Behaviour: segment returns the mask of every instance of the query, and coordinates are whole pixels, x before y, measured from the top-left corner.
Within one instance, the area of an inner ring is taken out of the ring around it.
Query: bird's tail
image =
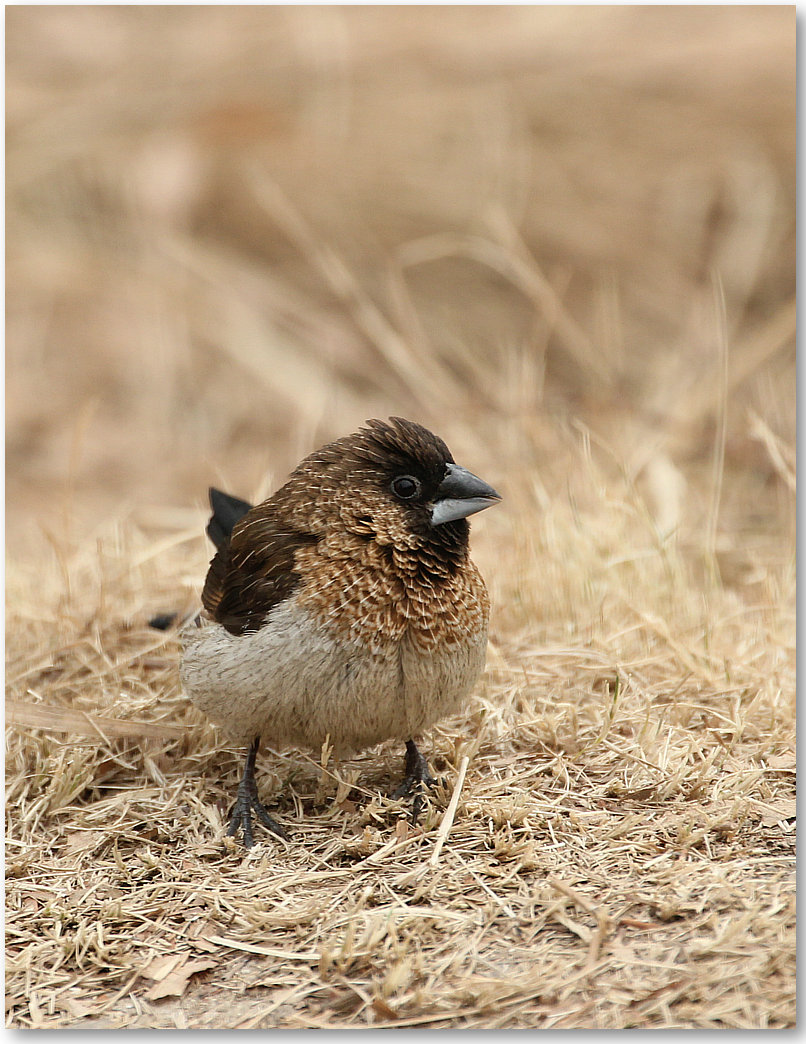
[[[234,526],[253,507],[250,503],[211,487],[209,487],[209,497],[212,514],[206,528],[207,534],[218,549],[228,543]],[[173,612],[159,613],[148,621],[150,627],[161,630],[167,630],[177,623],[180,614]],[[188,622],[194,614],[190,614],[182,623]]]
[[[229,541],[234,525],[253,507],[250,503],[211,487],[209,491],[210,504],[213,512],[206,528],[206,532],[218,550]]]

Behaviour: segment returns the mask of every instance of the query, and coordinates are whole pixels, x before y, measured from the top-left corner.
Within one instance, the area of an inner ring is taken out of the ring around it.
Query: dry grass
[[[8,9],[7,637],[7,1020],[12,1027],[792,1027],[795,1023],[794,10],[781,8],[316,8],[72,8]],[[266,493],[306,450],[374,415],[408,414],[438,429],[458,457],[503,491],[506,503],[474,524],[473,544],[494,602],[488,671],[464,714],[436,727],[424,745],[443,780],[415,831],[388,793],[399,776],[402,752],[389,745],[334,766],[293,751],[262,756],[260,789],[294,835],[288,845],[268,836],[248,855],[221,838],[241,759],[179,692],[176,638],[146,628],[153,611],[195,607],[206,564],[203,498],[210,481],[245,496]]]

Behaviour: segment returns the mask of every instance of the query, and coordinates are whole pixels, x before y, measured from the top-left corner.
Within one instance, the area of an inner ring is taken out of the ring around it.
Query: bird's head
[[[335,441],[309,457],[302,465],[311,480],[316,474],[320,495],[338,515],[348,531],[381,544],[405,548],[429,543],[466,545],[469,528],[466,517],[498,502],[501,498],[492,487],[463,467],[457,465],[444,441],[420,424],[394,416],[389,421],[371,420],[355,433]]]

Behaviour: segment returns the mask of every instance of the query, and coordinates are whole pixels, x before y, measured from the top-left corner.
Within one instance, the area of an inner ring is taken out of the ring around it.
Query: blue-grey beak
[[[434,526],[463,518],[487,508],[500,501],[501,497],[493,488],[463,467],[451,463],[446,466],[446,474],[436,492],[431,513],[431,522]]]

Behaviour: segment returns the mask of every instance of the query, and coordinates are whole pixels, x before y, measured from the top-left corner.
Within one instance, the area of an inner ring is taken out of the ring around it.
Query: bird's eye
[[[409,500],[415,497],[420,491],[420,484],[419,480],[412,476],[405,475],[395,478],[391,485],[392,490],[400,499]]]

